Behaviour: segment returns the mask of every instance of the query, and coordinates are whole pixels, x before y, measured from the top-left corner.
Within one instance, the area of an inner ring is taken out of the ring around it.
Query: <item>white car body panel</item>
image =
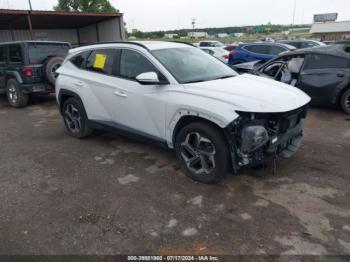
[[[303,106],[309,102],[310,98],[304,93],[298,89],[272,80],[250,75],[244,75],[218,80],[189,84],[178,84],[171,74],[144,48],[126,44],[103,44],[92,47],[85,47],[73,49],[63,64],[58,70],[59,76],[56,83],[56,94],[59,95],[61,88],[74,92],[80,96],[89,119],[117,124],[167,142],[169,147],[173,147],[173,131],[180,118],[186,115],[191,115],[204,118],[216,124],[223,129],[239,117],[237,111],[241,111],[257,113],[273,113],[290,111]],[[140,52],[147,58],[169,79],[169,85],[142,85],[138,82],[101,74],[77,68],[68,60],[73,56],[81,51],[100,48],[127,48]],[[186,48],[194,48],[183,44],[158,42],[154,43],[142,42],[145,46],[152,50],[177,47]]]

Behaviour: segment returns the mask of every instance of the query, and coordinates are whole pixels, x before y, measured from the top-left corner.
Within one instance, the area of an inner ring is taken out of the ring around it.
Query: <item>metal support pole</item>
[[[31,0],[28,0],[29,4],[30,10],[32,10],[32,7]]]
[[[32,41],[34,38],[33,31],[31,18],[30,13],[31,12],[28,12],[27,17],[29,27],[31,39]]]
[[[13,25],[9,24],[9,28],[11,35],[12,41],[15,41],[15,37],[12,26]]]

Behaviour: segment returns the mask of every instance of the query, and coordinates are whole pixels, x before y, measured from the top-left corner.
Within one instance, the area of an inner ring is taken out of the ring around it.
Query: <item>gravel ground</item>
[[[277,174],[273,176],[271,166],[264,170],[243,170],[239,176],[229,176],[222,183],[215,185],[206,185],[193,182],[178,169],[173,152],[111,134],[96,134],[85,140],[73,139],[66,134],[54,98],[37,97],[26,109],[10,108],[4,97],[0,96],[0,212],[0,254],[203,254],[350,254],[350,156],[350,117],[337,110],[317,108],[312,108],[307,119],[304,144],[296,156],[287,161],[279,160]]]

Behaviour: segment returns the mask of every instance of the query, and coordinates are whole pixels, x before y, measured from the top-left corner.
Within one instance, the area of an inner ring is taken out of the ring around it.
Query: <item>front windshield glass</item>
[[[190,48],[176,48],[156,50],[152,52],[155,57],[159,60],[176,79],[179,83],[190,83],[214,80],[232,77],[238,75],[235,71],[225,64],[212,56],[206,53],[199,49],[195,48]]]

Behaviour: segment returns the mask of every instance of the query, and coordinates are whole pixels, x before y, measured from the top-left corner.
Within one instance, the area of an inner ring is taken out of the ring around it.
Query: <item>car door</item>
[[[167,81],[163,75],[151,61],[143,54],[139,50],[125,48],[121,50],[120,56],[119,71],[114,80],[115,85],[114,98],[114,102],[111,106],[114,112],[113,116],[115,122],[122,127],[134,132],[148,137],[155,140],[162,140],[165,136],[165,122],[167,94],[165,91],[168,85],[142,85],[135,78],[142,73],[151,72],[157,73],[160,80]]]
[[[90,84],[95,96],[99,98],[99,103],[103,106],[105,113],[109,120],[105,123],[126,131],[147,137],[154,140],[160,140],[165,137],[165,119],[166,99],[165,87],[157,85],[143,85],[136,81],[136,77],[141,73],[152,72],[158,73],[159,77],[163,77],[159,71],[141,52],[131,49],[119,49],[116,54],[116,62],[114,64],[115,71],[113,76],[109,75],[104,76],[98,80],[98,84],[94,87],[93,79]],[[93,52],[91,60],[95,60]],[[88,61],[92,65],[93,63]]]
[[[334,104],[337,93],[347,85],[350,77],[349,63],[347,59],[330,55],[316,54],[309,54],[301,71],[298,86],[302,90],[312,97],[312,103],[314,104],[321,105]]]

